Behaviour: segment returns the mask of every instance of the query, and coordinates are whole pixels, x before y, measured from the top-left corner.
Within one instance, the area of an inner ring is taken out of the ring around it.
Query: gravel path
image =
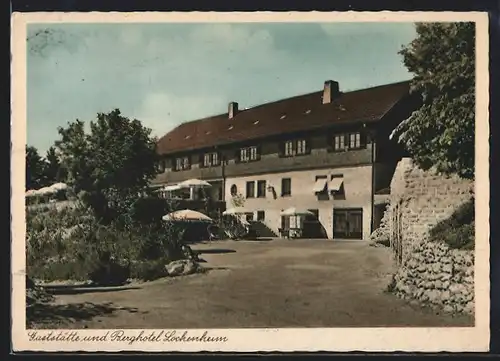
[[[274,240],[270,241],[228,241],[197,245],[193,248],[202,252],[201,257],[208,262],[202,264],[211,269],[208,273],[130,285],[121,290],[90,290],[80,293],[61,294],[56,296],[56,304],[51,312],[48,308],[43,313],[45,320],[37,327],[103,328],[216,328],[267,327],[411,327],[473,326],[473,320],[466,316],[454,316],[440,313],[411,304],[385,292],[392,270],[391,258],[388,249],[371,247],[365,242],[346,241],[302,240],[292,241]]]

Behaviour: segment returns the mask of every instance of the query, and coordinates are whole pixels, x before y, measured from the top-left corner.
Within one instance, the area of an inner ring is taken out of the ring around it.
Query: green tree
[[[60,160],[55,147],[50,147],[48,150],[45,158],[46,162],[45,172],[45,176],[48,182],[52,184],[59,182],[65,182],[65,171],[61,164]]]
[[[46,185],[46,181],[44,172],[45,170],[45,163],[43,159],[39,154],[37,148],[32,146],[26,146],[26,153],[25,157],[26,169],[26,189],[37,189],[42,187]]]
[[[411,89],[422,95],[422,106],[395,129],[394,136],[408,151],[419,165],[424,169],[434,166],[440,171],[448,174],[455,173],[465,178],[474,178],[475,76],[475,30],[474,23],[457,22],[459,23],[422,23],[416,24],[417,37],[400,51],[405,65],[414,76]]]
[[[139,120],[131,120],[122,116],[119,108],[107,113],[97,113],[97,121],[90,121],[90,134],[85,131],[84,122],[78,120],[68,124],[67,128],[58,128],[61,139],[55,143],[61,155],[61,162],[67,173],[67,181],[83,198],[94,210],[101,219],[110,220],[129,211],[132,204],[136,201],[140,194],[146,190],[150,180],[155,177],[158,157],[156,151],[156,139],[151,137],[151,129],[143,127]]]

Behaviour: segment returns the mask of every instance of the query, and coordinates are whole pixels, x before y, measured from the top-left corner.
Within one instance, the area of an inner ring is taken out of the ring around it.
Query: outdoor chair
[[[290,238],[290,230],[288,229],[280,228],[278,229],[280,237],[283,238]]]
[[[219,234],[220,231],[218,227],[213,225],[209,225],[207,228],[208,235],[208,239],[210,242],[216,240],[220,239]]]

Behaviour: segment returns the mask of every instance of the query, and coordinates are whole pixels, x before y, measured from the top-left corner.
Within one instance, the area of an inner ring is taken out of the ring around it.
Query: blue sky
[[[27,67],[28,111],[28,144],[36,146],[43,154],[58,138],[57,127],[79,118],[87,122],[95,118],[97,113],[119,108],[125,116],[138,119],[153,130],[153,135],[161,136],[181,122],[226,112],[228,102],[235,101],[243,108],[322,89],[324,80],[330,79],[337,80],[344,91],[409,79],[411,75],[406,70],[397,51],[415,37],[414,25],[410,23],[270,23],[142,24],[134,23],[112,24],[31,24],[28,29]]]

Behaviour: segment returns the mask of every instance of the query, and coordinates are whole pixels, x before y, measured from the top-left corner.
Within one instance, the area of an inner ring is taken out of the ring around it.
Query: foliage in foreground
[[[450,248],[459,249],[474,249],[475,241],[475,220],[474,199],[472,199],[465,203],[456,210],[451,217],[438,223],[436,226],[431,229],[430,234],[431,240],[445,242]]]
[[[455,173],[464,178],[474,178],[475,93],[475,23],[453,22],[451,23],[420,23],[416,25],[417,38],[400,51],[406,68],[414,75],[412,90],[421,94],[423,102],[421,107],[397,127],[394,134],[399,143],[404,146],[421,168],[428,169],[433,166],[443,173]]]
[[[157,264],[162,262],[163,266],[170,261],[183,258],[180,242],[183,232],[174,225],[161,222],[122,224],[117,222],[104,225],[99,222],[91,210],[80,203],[75,206],[59,209],[52,207],[48,209],[36,208],[27,211],[27,247],[26,251],[29,276],[35,279],[42,279],[47,281],[60,280],[92,280],[99,283],[119,283],[124,281],[128,278],[151,279],[151,271],[140,271],[147,268],[146,263]],[[108,282],[105,277],[113,278]]]

